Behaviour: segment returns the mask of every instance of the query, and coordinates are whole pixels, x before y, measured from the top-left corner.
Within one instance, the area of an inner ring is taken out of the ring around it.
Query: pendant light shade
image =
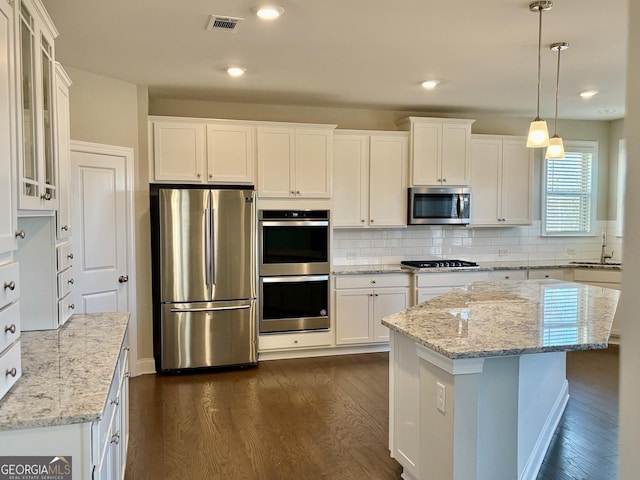
[[[545,147],[549,145],[549,140],[548,129],[545,121],[540,118],[540,102],[541,80],[541,51],[542,29],[542,12],[551,9],[554,4],[550,1],[537,1],[529,4],[529,10],[539,14],[538,41],[538,62],[537,85],[537,103],[536,118],[531,122],[529,133],[527,140],[527,147],[534,148]]]
[[[556,85],[555,108],[554,134],[549,143],[546,153],[545,158],[550,159],[563,159],[565,156],[563,141],[557,132],[558,110],[559,89],[560,69],[560,54],[562,50],[566,50],[570,45],[566,42],[560,42],[551,44],[550,49],[558,52]]]

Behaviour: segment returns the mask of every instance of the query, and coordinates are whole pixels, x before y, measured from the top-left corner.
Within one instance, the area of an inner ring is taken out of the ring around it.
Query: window
[[[544,159],[543,221],[543,234],[571,236],[590,235],[595,217],[596,198],[595,193],[595,184],[597,160],[597,142],[576,142],[566,141],[565,146],[565,159]]]

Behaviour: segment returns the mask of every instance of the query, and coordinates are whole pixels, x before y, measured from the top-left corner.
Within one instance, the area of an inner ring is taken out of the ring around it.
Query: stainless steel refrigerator
[[[164,372],[213,367],[254,365],[257,361],[256,312],[256,246],[255,191],[246,189],[191,188],[151,185],[151,196],[154,318],[154,353],[157,371]]]

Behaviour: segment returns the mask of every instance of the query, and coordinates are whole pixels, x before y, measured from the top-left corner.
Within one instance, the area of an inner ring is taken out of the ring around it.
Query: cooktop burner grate
[[[417,268],[447,268],[474,267],[478,267],[477,263],[468,261],[460,260],[448,260],[444,259],[442,260],[436,260],[414,261],[401,261],[401,264]]]

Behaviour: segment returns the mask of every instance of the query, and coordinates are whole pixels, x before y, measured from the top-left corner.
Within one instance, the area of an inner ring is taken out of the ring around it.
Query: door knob
[[[5,282],[4,285],[4,289],[8,289],[12,291],[15,290],[16,285],[14,281],[9,281],[11,282]]]
[[[128,282],[129,279],[128,275],[121,275],[118,279],[119,283],[124,283]]]

